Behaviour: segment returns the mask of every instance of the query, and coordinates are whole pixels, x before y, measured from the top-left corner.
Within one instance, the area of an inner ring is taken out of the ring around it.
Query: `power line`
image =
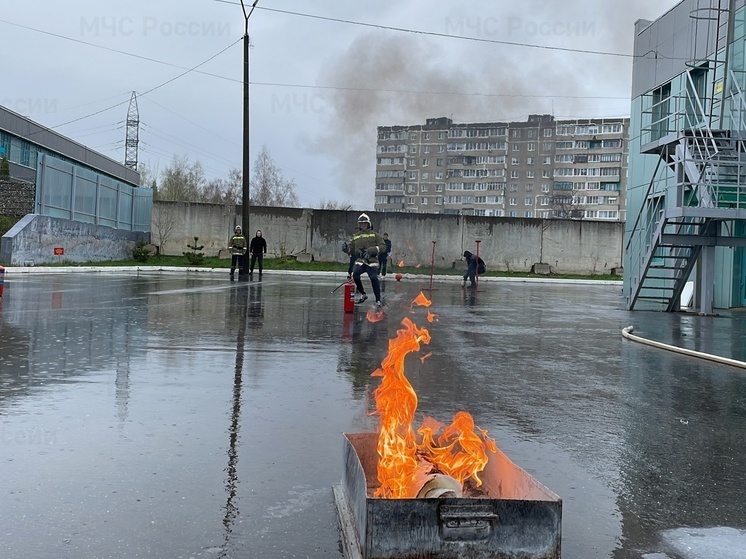
[[[485,43],[512,46],[586,54],[631,58],[641,58],[653,53],[659,56],[655,51],[649,51],[642,55],[585,49],[580,49],[536,44],[505,41],[445,33],[409,29],[405,28],[348,20],[273,8],[269,8],[257,5],[257,9],[272,12],[333,22],[405,33]],[[227,0],[213,0],[216,2],[235,5],[240,5],[239,2]]]

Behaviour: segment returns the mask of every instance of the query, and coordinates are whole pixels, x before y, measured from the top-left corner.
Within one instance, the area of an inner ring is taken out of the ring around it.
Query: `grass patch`
[[[0,216],[0,238],[4,235],[23,217],[21,216]]]

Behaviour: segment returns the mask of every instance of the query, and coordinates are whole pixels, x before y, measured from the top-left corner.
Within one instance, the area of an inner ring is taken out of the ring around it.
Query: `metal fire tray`
[[[346,558],[354,559],[560,559],[562,500],[513,462],[499,450],[491,455],[485,470],[480,474],[486,496],[477,498],[403,499],[382,499],[369,497],[369,491],[377,482],[377,433],[344,434],[344,451],[345,467],[342,483],[333,488],[336,507]]]

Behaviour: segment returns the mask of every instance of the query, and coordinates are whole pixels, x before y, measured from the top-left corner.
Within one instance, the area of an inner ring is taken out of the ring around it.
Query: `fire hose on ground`
[[[746,362],[697,351],[679,347],[651,340],[632,334],[633,326],[628,326],[622,330],[622,335],[627,339],[640,343],[661,349],[698,358],[712,361],[737,367],[746,369]]]

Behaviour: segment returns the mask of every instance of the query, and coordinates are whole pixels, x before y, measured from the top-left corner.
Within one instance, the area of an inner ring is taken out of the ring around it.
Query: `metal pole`
[[[432,242],[433,247],[432,251],[431,266],[430,283],[429,287],[429,291],[432,291],[432,285],[434,269],[434,259],[436,242],[434,239]]]
[[[479,247],[481,240],[475,240],[476,244],[476,260],[475,281],[475,290],[478,288],[479,272],[478,273],[479,265]]]
[[[250,133],[249,88],[249,60],[250,56],[249,19],[259,0],[255,0],[247,14],[243,0],[240,0],[245,19],[244,50],[243,95],[243,159],[242,182],[242,229],[248,245],[250,230]],[[248,250],[244,257],[243,266],[239,274],[241,276],[248,277],[250,256]]]

